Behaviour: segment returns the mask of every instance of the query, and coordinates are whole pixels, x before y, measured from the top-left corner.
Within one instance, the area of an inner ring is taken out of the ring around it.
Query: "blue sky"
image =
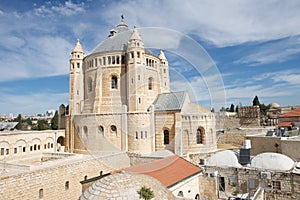
[[[254,0],[244,1],[217,1],[211,0],[189,1],[169,0],[161,1],[157,0],[149,1],[74,1],[33,1],[1,0],[0,7],[0,64],[1,68],[0,91],[0,114],[14,113],[31,114],[44,113],[49,109],[57,109],[61,103],[68,104],[68,85],[69,56],[78,37],[87,55],[108,35],[108,31],[119,23],[121,14],[125,15],[125,20],[129,27],[160,27],[176,31],[196,41],[207,53],[216,65],[224,84],[224,91],[226,95],[226,106],[233,104],[251,105],[254,96],[258,95],[260,101],[266,104],[277,102],[281,105],[299,105],[300,92],[300,0],[274,1],[258,1]],[[195,96],[195,100],[209,108],[210,92],[216,88],[208,88],[205,81],[199,77],[194,77],[189,62],[184,58],[178,58],[173,54],[167,52],[171,74],[175,72],[172,81],[172,90],[184,90],[187,86],[176,75],[184,74],[185,78],[189,80],[189,86]],[[157,42],[167,42],[161,37],[157,36]],[[211,76],[205,79],[210,80]]]

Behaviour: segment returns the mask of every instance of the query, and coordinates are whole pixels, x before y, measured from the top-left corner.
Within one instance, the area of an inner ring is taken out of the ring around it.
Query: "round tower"
[[[161,91],[162,93],[166,93],[170,92],[170,86],[169,69],[168,62],[163,51],[161,49],[158,57],[160,60],[160,64],[161,80]]]
[[[75,114],[80,114],[81,112],[81,106],[80,104],[83,99],[83,78],[82,69],[83,59],[85,55],[85,54],[80,43],[79,38],[74,48],[70,55],[70,83],[69,92],[70,96],[69,103],[69,113],[70,115]]]
[[[146,99],[145,88],[147,84],[145,78],[145,66],[144,68],[145,53],[144,44],[135,26],[132,33],[132,34],[128,42],[127,53],[127,86],[128,84],[127,92],[128,112],[141,111],[146,111],[148,106]]]

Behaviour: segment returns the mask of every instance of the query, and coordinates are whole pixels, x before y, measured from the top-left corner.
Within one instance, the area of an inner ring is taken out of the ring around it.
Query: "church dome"
[[[277,103],[274,102],[270,104],[270,108],[279,108],[281,106]]]
[[[127,44],[132,34],[132,33],[128,27],[125,23],[123,17],[119,25],[114,29],[110,31],[110,35],[93,50],[92,54],[97,53],[109,52],[116,51],[126,51],[127,47]]]
[[[175,199],[171,192],[165,187],[157,180],[149,176],[139,174],[123,172],[119,173],[113,174],[100,179],[92,184],[89,188],[86,189],[79,199],[82,200],[95,200],[99,199],[103,200],[110,199],[114,196],[114,199],[125,199],[140,200],[138,192],[144,185],[149,188],[153,191],[155,199],[163,199],[161,200]]]

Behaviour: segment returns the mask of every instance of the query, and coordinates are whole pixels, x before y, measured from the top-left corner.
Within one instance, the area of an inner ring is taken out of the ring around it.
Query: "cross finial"
[[[121,18],[122,19],[124,19],[124,15],[122,13]]]

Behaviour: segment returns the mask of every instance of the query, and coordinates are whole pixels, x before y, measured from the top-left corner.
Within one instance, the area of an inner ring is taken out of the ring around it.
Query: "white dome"
[[[208,159],[207,160],[207,164],[208,166],[229,167],[234,167],[238,168],[243,167],[239,164],[238,159],[234,152],[230,150],[225,150],[223,151],[218,152],[212,156]]]
[[[96,181],[89,187],[85,190],[79,198],[79,200],[105,200],[112,199],[112,197],[116,197],[113,199],[121,199],[140,200],[138,192],[141,187],[144,186],[149,187],[153,192],[156,199],[167,200],[171,199],[171,200],[175,199],[171,192],[157,180],[149,176],[141,174],[129,173],[125,172],[121,172],[115,174],[109,175],[100,179]]]
[[[281,106],[277,103],[274,102],[270,104],[270,107],[273,108],[279,108]]]
[[[261,169],[265,169],[283,171],[287,171],[293,169],[295,162],[289,157],[285,155],[277,153],[263,153],[254,157],[251,161],[251,167]]]

